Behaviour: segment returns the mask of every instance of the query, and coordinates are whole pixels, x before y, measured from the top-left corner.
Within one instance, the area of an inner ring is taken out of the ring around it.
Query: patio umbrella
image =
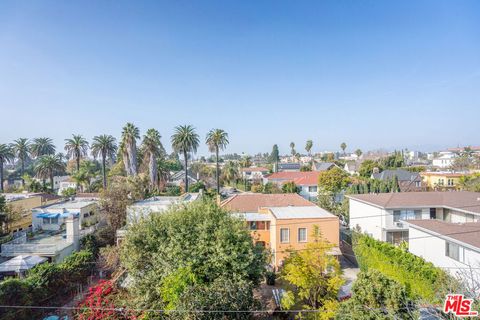
[[[12,273],[10,272],[20,273],[28,270],[39,264],[44,262],[48,259],[38,256],[32,255],[20,255],[11,259],[0,264],[0,273]]]

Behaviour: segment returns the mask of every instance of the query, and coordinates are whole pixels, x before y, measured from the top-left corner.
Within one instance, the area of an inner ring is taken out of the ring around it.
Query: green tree
[[[252,165],[251,156],[247,155],[244,155],[240,161],[239,163],[241,168],[247,168],[251,166]]]
[[[356,149],[355,152],[355,153],[359,158],[363,153],[361,149],[360,149]]]
[[[232,184],[232,182],[236,182],[239,178],[240,177],[238,165],[233,161],[229,160],[230,161],[227,161],[222,171],[222,178],[230,184]]]
[[[343,283],[342,272],[338,260],[333,256],[329,252],[334,246],[323,239],[318,227],[315,226],[314,241],[306,245],[305,250],[297,251],[292,251],[286,259],[282,270],[281,277],[293,286],[291,303],[283,303],[284,307],[290,308],[296,305],[301,305],[301,309],[312,310],[320,310],[324,311],[318,314],[306,312],[299,315],[300,319],[329,319],[332,314],[328,314],[328,317],[317,317],[337,307],[337,296],[339,290]]]
[[[271,182],[267,182],[263,187],[263,193],[268,194],[273,194],[282,193],[282,189],[275,183]]]
[[[291,154],[294,158],[296,154],[297,153],[295,149],[295,143],[293,142],[290,143]]]
[[[278,145],[276,144],[274,144],[272,148],[272,153],[271,151],[269,160],[270,162],[271,163],[275,165],[275,170],[273,171],[277,172],[278,171],[279,153]]]
[[[217,194],[221,193],[220,192],[220,180],[219,157],[219,151],[224,150],[229,143],[228,137],[228,133],[221,129],[211,129],[207,134],[206,139],[206,143],[208,146],[210,152],[215,153],[216,167],[216,174],[215,172],[217,187]]]
[[[3,186],[4,178],[4,164],[11,162],[13,162],[15,157],[14,152],[10,146],[6,144],[0,144],[0,191],[3,192],[4,190],[4,184]]]
[[[142,149],[145,159],[148,163],[148,168],[150,183],[152,189],[159,188],[158,175],[158,159],[163,158],[166,152],[160,140],[161,136],[159,132],[155,129],[149,129],[144,137],[142,145]]]
[[[376,270],[373,269],[366,272],[360,272],[352,288],[352,298],[341,304],[336,319],[340,320],[361,319],[414,319],[418,317],[404,287],[396,281],[386,277]]]
[[[137,150],[136,142],[140,137],[140,133],[139,128],[132,123],[127,123],[123,128],[122,133],[122,137],[120,145],[120,149],[122,156],[125,168],[126,174],[129,176],[133,176],[137,175],[138,171],[138,167]]]
[[[296,184],[292,181],[291,181],[284,183],[282,186],[282,192],[285,193],[296,193],[298,192],[298,188]]]
[[[199,145],[199,137],[195,130],[194,126],[188,125],[183,125],[175,127],[174,133],[171,138],[172,148],[177,152],[183,153],[184,159],[185,181],[185,191],[188,192],[188,154],[191,152],[195,153]]]
[[[81,187],[82,190],[86,190],[87,192],[91,192],[92,179],[98,176],[99,172],[98,163],[93,161],[87,160],[83,160],[80,165],[79,169],[71,176],[77,184],[77,187]]]
[[[184,304],[188,304],[190,299],[188,293],[193,283],[198,286],[193,290],[200,291],[209,288],[219,279],[228,279],[238,284],[245,282],[254,285],[259,284],[265,270],[266,256],[262,248],[255,246],[249,232],[245,227],[244,221],[233,216],[225,210],[217,206],[214,201],[205,200],[191,203],[184,206],[173,207],[159,215],[152,215],[136,224],[131,225],[121,248],[122,263],[135,282],[132,292],[137,304],[147,308],[172,308],[177,309]],[[191,280],[183,283],[178,283],[178,275],[185,272]],[[217,301],[226,301],[230,296],[221,294]],[[162,292],[174,290],[173,298],[169,293],[166,298]],[[180,302],[178,296],[186,297]]]
[[[106,163],[107,159],[113,160],[117,151],[117,147],[116,140],[113,136],[104,134],[103,135],[95,136],[91,145],[91,149],[92,155],[96,158],[101,156],[102,162],[103,189],[106,189],[107,185],[106,167]]]
[[[333,167],[332,169],[326,171],[322,171],[319,175],[318,185],[320,192],[331,194],[335,194],[340,192],[346,188],[350,182],[350,179],[347,173],[343,170],[337,167]]]
[[[68,159],[74,159],[76,162],[76,170],[79,171],[80,167],[80,162],[81,158],[87,156],[89,144],[87,140],[81,135],[77,135],[73,134],[71,138],[65,140],[65,147],[66,155]]]
[[[63,161],[61,154],[53,155],[47,154],[49,155],[44,155],[38,158],[37,162],[34,169],[38,178],[45,179],[50,178],[50,183],[51,191],[54,192],[54,175],[65,170],[65,164]]]
[[[362,162],[359,169],[359,175],[362,177],[366,178],[370,178],[373,172],[373,169],[377,167],[378,168],[381,170],[382,168],[379,163],[373,160],[366,160]]]
[[[311,150],[313,146],[313,141],[311,140],[307,140],[306,144],[305,149],[307,152],[310,157],[311,155]]]
[[[51,138],[45,137],[39,137],[41,138],[37,138],[33,139],[33,141],[31,145],[31,155],[36,158],[40,157],[44,155],[51,155],[55,154],[56,149]]]
[[[345,151],[347,147],[347,144],[344,142],[342,142],[340,146],[344,155],[345,155]]]
[[[23,177],[25,173],[25,164],[26,162],[30,157],[31,144],[27,138],[20,138],[16,140],[14,140],[14,142],[11,146],[16,158],[20,161],[21,167],[21,176]],[[22,178],[22,186],[25,187],[25,180]]]

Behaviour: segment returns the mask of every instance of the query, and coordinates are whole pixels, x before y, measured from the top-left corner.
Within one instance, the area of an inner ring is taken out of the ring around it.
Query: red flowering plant
[[[79,304],[79,308],[76,312],[75,318],[79,320],[91,320],[104,319],[111,320],[118,319],[137,320],[138,318],[136,314],[130,310],[125,309],[121,307],[115,306],[114,298],[117,291],[112,281],[105,280],[101,280],[98,284],[90,288],[85,300]]]

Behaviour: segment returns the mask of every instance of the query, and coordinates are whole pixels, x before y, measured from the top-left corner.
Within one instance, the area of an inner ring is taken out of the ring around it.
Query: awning
[[[55,219],[53,218],[57,218],[61,215],[58,213],[41,213],[36,215],[37,218],[50,218]]]

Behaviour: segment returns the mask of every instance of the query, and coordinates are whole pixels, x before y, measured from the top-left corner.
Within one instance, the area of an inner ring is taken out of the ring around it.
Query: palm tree
[[[340,146],[342,150],[344,155],[345,155],[345,150],[347,147],[346,143],[344,142],[342,142]]]
[[[311,157],[311,160],[312,170],[314,170],[313,166],[314,162],[313,157],[311,155],[311,150],[313,146],[313,141],[311,140],[307,140],[306,142],[305,149],[310,157]]]
[[[65,169],[65,163],[63,162],[63,158],[61,154],[55,155],[44,155],[39,158],[35,166],[35,171],[38,178],[46,179],[48,178],[50,179],[51,189],[52,193],[54,190],[54,174]]]
[[[11,146],[15,156],[21,163],[21,168],[22,184],[23,188],[25,185],[25,181],[23,177],[25,170],[25,163],[28,158],[29,160],[30,154],[30,148],[31,146],[29,140],[26,138],[20,138],[16,140],[14,140],[14,142]]]
[[[224,179],[230,183],[238,179],[239,175],[238,165],[234,162],[230,160],[225,164],[223,171],[223,173],[222,175]]]
[[[95,136],[91,145],[91,149],[92,155],[96,158],[101,156],[102,160],[103,187],[105,191],[107,186],[106,171],[106,159],[108,158],[113,159],[117,150],[116,140],[113,136],[104,134],[105,135]]]
[[[184,156],[185,170],[185,191],[188,192],[188,152],[196,152],[199,145],[199,137],[195,130],[194,126],[188,125],[183,125],[175,127],[175,131],[171,138],[172,148],[177,152],[182,152]]]
[[[150,181],[152,188],[159,187],[158,183],[159,179],[158,174],[158,158],[165,154],[165,151],[162,144],[160,140],[161,136],[159,132],[155,129],[148,129],[144,137],[142,145],[143,156],[148,160],[149,171],[149,175]]]
[[[3,183],[4,179],[3,170],[4,164],[8,162],[12,162],[14,159],[14,152],[10,146],[6,144],[0,144],[0,191],[4,191]]]
[[[291,151],[291,155],[294,157],[296,154],[295,148],[295,144],[296,143],[292,142],[290,144]]]
[[[125,169],[128,176],[137,175],[137,155],[136,140],[140,139],[140,135],[139,130],[133,123],[127,123],[123,128],[122,135],[122,139],[121,143],[120,148],[122,152]]]
[[[159,191],[163,191],[166,184],[170,176],[170,172],[169,167],[167,160],[163,157],[158,158],[157,169],[157,174],[158,178],[157,178],[159,185]]]
[[[76,160],[76,166],[77,172],[79,171],[80,167],[80,160],[81,158],[86,156],[87,154],[88,149],[89,145],[88,141],[81,135],[77,135],[73,134],[72,137],[73,138],[65,139],[66,143],[65,144],[65,151],[67,151],[67,158],[71,159],[72,158]]]
[[[229,143],[228,137],[228,133],[221,129],[213,129],[208,132],[206,139],[206,143],[208,146],[210,152],[215,152],[216,160],[216,173],[217,191],[218,195],[220,191],[219,170],[219,150],[224,150]]]
[[[33,143],[31,145],[31,155],[36,158],[40,157],[44,155],[50,155],[55,154],[55,150],[56,150],[52,139],[47,137],[39,137],[41,138],[37,138],[33,139]]]

